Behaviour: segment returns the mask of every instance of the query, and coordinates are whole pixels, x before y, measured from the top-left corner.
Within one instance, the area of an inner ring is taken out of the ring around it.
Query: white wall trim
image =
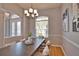
[[[64,48],[61,46],[60,46],[65,56],[67,56],[67,54],[65,52]]]
[[[67,55],[64,50],[62,46],[60,45],[52,45],[50,46],[60,47],[62,50],[65,56]]]
[[[54,35],[49,34],[48,36],[57,36],[61,37],[61,35],[59,34],[52,34]]]
[[[64,36],[64,39],[75,46],[79,48],[79,45],[73,41],[68,39],[68,38]]]

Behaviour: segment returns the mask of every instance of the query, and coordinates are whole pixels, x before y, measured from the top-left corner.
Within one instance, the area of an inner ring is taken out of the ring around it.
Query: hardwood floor
[[[64,54],[61,48],[60,47],[52,46],[48,49],[51,49],[49,51],[49,55],[52,56],[64,56]]]

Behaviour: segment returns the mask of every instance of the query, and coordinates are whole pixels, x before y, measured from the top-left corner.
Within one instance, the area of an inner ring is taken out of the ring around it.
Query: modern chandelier
[[[24,10],[24,14],[28,17],[32,17],[33,18],[38,16],[38,14],[37,9],[33,9],[32,6],[32,5],[31,3],[31,8],[27,9],[29,10]]]

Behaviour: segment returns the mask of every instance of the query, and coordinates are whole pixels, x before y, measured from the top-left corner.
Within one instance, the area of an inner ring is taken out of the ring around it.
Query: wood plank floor
[[[49,55],[52,56],[64,56],[64,54],[61,48],[60,47],[52,46],[50,48]]]

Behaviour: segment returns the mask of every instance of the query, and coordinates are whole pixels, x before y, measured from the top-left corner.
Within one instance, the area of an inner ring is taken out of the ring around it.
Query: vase
[[[31,37],[28,37],[28,40],[25,41],[25,44],[33,44],[33,41]]]

